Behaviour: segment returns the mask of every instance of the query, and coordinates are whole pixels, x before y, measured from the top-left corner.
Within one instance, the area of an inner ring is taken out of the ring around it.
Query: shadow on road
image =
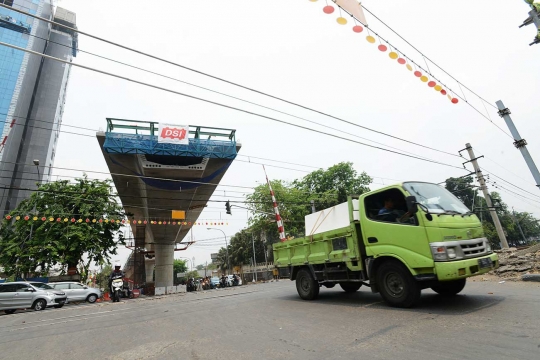
[[[458,295],[454,297],[446,298],[436,294],[427,292],[423,292],[418,304],[414,308],[404,309],[392,308],[392,310],[410,312],[420,312],[428,314],[460,315],[472,313],[477,311],[495,306],[505,300],[505,297],[493,295],[472,295],[468,294]],[[363,289],[355,293],[347,293],[337,290],[327,290],[321,289],[318,299],[314,301],[306,301],[299,298],[295,291],[289,295],[277,297],[279,300],[301,302],[307,302],[311,304],[320,304],[363,308],[391,308],[382,301],[381,295],[372,293],[368,290]]]

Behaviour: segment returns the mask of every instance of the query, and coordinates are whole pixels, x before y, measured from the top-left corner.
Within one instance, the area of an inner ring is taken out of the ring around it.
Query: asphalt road
[[[424,292],[420,304],[414,309],[393,309],[386,306],[377,295],[364,288],[354,294],[346,294],[338,288],[322,289],[318,300],[309,302],[298,299],[294,283],[284,280],[278,282],[164,297],[160,299],[137,299],[114,304],[74,305],[37,312],[32,311],[0,316],[0,359],[284,359],[450,359],[540,359],[540,283],[469,282],[462,295],[446,300],[429,291]]]

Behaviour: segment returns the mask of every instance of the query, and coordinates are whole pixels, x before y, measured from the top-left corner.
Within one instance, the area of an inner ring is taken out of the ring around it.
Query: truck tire
[[[417,303],[420,297],[421,290],[417,283],[407,268],[397,261],[385,261],[378,269],[376,274],[377,284],[382,297],[390,306],[404,308],[412,307]]]
[[[361,283],[343,282],[344,283],[340,283],[340,287],[346,292],[349,293],[353,293],[359,290],[362,285]]]
[[[296,279],[296,283],[297,291],[300,297],[305,300],[313,300],[317,298],[319,294],[319,289],[320,291],[319,284],[315,280],[312,275],[310,271],[306,269],[301,269],[298,273]]]
[[[466,284],[466,279],[458,279],[460,280],[451,281],[439,282],[435,285],[430,288],[440,295],[444,296],[448,296],[448,297],[457,295],[458,293],[462,291]]]

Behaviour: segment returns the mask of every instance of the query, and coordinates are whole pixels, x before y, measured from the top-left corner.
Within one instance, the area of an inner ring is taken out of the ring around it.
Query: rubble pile
[[[525,249],[518,251],[514,248],[497,251],[499,258],[499,268],[489,273],[505,279],[512,280],[522,280],[522,275],[529,274],[540,274],[540,244],[538,244]]]

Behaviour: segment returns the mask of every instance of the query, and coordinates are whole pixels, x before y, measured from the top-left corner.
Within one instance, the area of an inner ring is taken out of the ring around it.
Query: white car
[[[66,293],[68,301],[71,302],[86,301],[90,303],[95,303],[102,295],[101,290],[94,288],[89,287],[80,283],[74,282],[59,282],[57,283],[51,283],[47,284],[55,289],[60,290]]]

